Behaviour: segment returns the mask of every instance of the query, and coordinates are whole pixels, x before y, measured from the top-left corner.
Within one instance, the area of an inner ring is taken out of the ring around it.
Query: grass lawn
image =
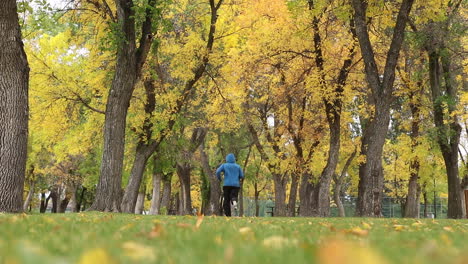
[[[468,263],[468,220],[394,219],[327,218],[241,218],[178,216],[143,216],[103,213],[79,213],[77,214],[50,214],[16,215],[0,214],[0,263],[95,263],[99,264],[114,263],[281,263],[289,264],[308,263],[455,263],[463,264]]]

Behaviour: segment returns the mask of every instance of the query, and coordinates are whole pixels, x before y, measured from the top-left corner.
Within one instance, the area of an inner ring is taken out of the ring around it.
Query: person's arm
[[[240,170],[239,175],[241,180],[245,179],[244,178],[244,174],[242,169],[239,165],[239,172]]]
[[[216,171],[216,175],[219,181],[221,181],[221,172],[225,171],[224,170],[224,164],[222,164]]]

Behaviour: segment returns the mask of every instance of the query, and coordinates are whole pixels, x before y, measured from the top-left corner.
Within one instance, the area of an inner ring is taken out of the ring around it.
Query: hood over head
[[[227,155],[226,158],[226,162],[229,163],[234,163],[236,162],[234,154],[231,153]]]

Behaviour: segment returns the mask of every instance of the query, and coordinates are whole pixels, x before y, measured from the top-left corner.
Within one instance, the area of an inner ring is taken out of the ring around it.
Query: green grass
[[[14,215],[0,214],[0,263],[136,263],[302,263],[461,263],[468,263],[468,220],[457,220],[399,219],[323,218],[241,218],[205,217],[197,229],[197,217],[181,216],[143,216],[101,213],[80,213],[78,214],[54,214]]]

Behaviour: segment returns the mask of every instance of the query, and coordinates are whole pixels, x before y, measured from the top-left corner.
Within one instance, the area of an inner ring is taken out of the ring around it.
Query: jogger
[[[221,172],[225,172],[224,173],[223,195],[224,199],[223,206],[224,212],[226,216],[231,216],[231,202],[236,208],[237,204],[237,197],[239,192],[240,186],[240,180],[244,178],[243,172],[240,166],[236,163],[234,154],[231,153],[226,156],[226,163],[222,164],[216,171],[216,175],[219,180],[221,180]]]

